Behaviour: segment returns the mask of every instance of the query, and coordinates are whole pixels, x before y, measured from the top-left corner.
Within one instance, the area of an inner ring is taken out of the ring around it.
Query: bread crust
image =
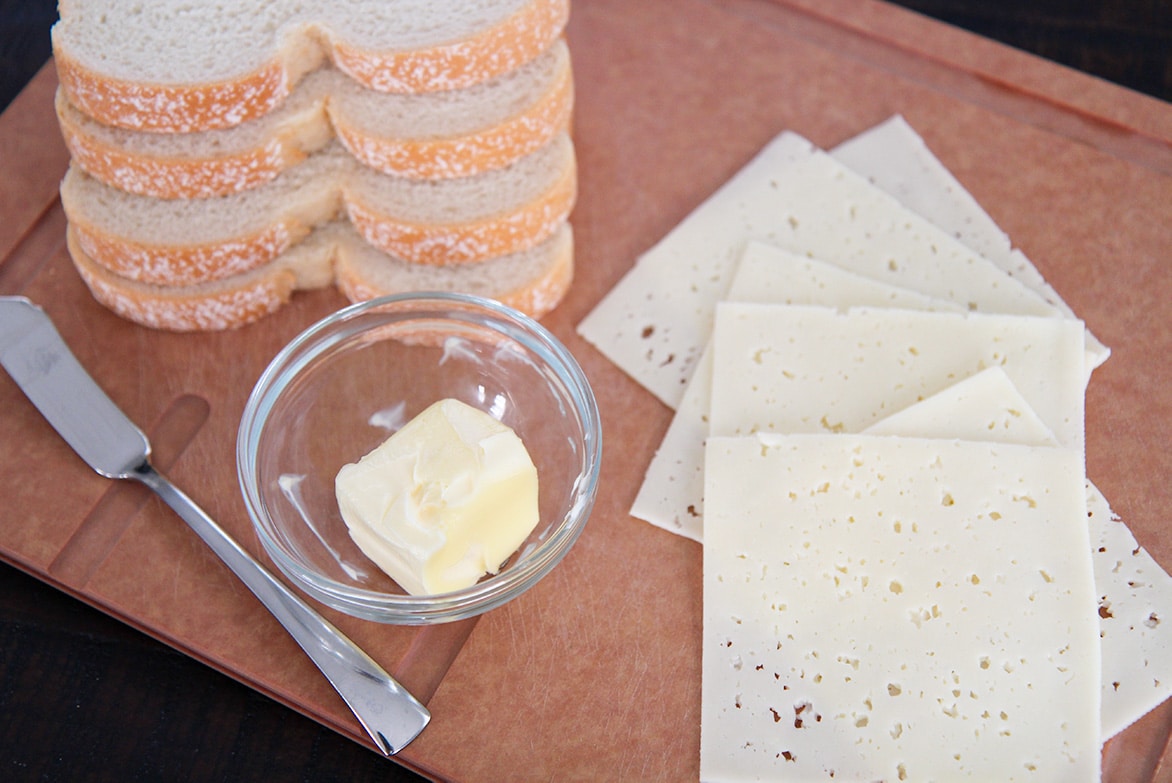
[[[325,286],[331,281],[353,303],[389,294],[410,292],[407,288],[387,289],[369,278],[358,265],[349,263],[344,243],[324,242],[304,264],[312,269],[300,273],[281,259],[217,282],[178,287],[153,285],[121,277],[94,262],[83,250],[74,227],[68,227],[66,236],[68,252],[79,274],[97,301],[120,317],[150,328],[178,332],[213,331],[237,328],[264,318],[286,305],[296,290]],[[528,281],[494,293],[491,297],[532,317],[540,318],[557,306],[569,290],[574,272],[572,233],[566,225],[567,240],[551,243],[552,258]]]
[[[100,123],[128,129],[155,132],[193,132],[231,127],[266,114],[276,108],[291,92],[291,84],[285,65],[276,59],[257,70],[232,80],[193,85],[172,85],[125,81],[100,74],[85,67],[60,46],[54,37],[54,58],[59,82],[73,104]]]
[[[317,42],[296,41],[282,51],[274,41],[274,57],[255,71],[227,80],[190,84],[162,84],[121,79],[89,69],[68,51],[54,30],[53,49],[60,84],[74,105],[99,122],[131,130],[159,132],[191,132],[232,127],[272,111],[288,96],[296,83],[307,73],[320,65],[324,52]],[[335,66],[369,88],[386,92],[425,92],[463,88],[486,81],[514,69],[544,52],[562,33],[569,17],[569,0],[531,0],[510,17],[465,39],[422,49],[384,52],[363,50],[335,35],[326,41],[326,53]]]
[[[291,271],[275,265],[258,273],[241,275],[240,280],[231,285],[217,287],[169,288],[145,285],[113,274],[87,257],[78,244],[75,232],[70,228],[67,232],[67,246],[75,268],[97,301],[122,318],[155,329],[179,332],[212,331],[236,328],[256,321],[275,312],[288,302],[296,286],[296,275]]]
[[[555,308],[565,296],[571,286],[574,275],[574,256],[572,242],[565,251],[560,254],[545,275],[535,279],[526,285],[502,294],[499,301],[526,314],[536,319],[541,318]]]
[[[188,158],[155,156],[133,153],[99,139],[73,120],[60,104],[67,100],[61,92],[58,102],[58,119],[62,134],[73,161],[93,177],[111,186],[130,193],[166,199],[183,198],[206,198],[247,190],[269,182],[285,170],[303,161],[314,148],[298,143],[299,134],[291,132],[276,133],[261,146],[212,158]]]
[[[449,222],[423,222],[398,216],[364,197],[362,188],[351,183],[342,171],[336,184],[321,181],[315,196],[296,203],[272,204],[271,214],[254,222],[255,231],[209,238],[197,242],[159,244],[123,233],[87,214],[87,202],[71,184],[85,176],[76,170],[69,171],[61,188],[62,203],[79,246],[93,262],[122,277],[156,285],[187,286],[197,282],[219,280],[266,264],[307,236],[314,228],[337,218],[340,209],[366,239],[380,250],[413,263],[454,264],[474,262],[515,252],[536,245],[554,232],[573,210],[577,195],[576,158],[572,151],[561,161],[562,170],[532,198],[522,203],[496,206],[496,211]],[[361,168],[342,152],[335,160]]]
[[[267,263],[294,245],[313,229],[310,225],[288,221],[275,222],[252,236],[235,238],[222,242],[174,246],[159,246],[135,242],[104,231],[98,226],[72,218],[69,223],[77,245],[93,263],[122,278],[152,285],[178,287],[219,280],[249,271]]]
[[[468,134],[443,137],[399,138],[377,135],[350,121],[328,95],[289,124],[277,128],[260,146],[206,157],[179,157],[136,152],[101,139],[77,120],[64,91],[60,89],[55,102],[59,125],[73,160],[94,178],[126,192],[165,199],[211,197],[244,191],[267,183],[326,144],[334,134],[351,154],[364,164],[389,175],[418,179],[438,179],[470,176],[507,166],[533,152],[570,127],[574,96],[572,72],[567,61],[548,91],[521,112],[500,123]]]
[[[577,163],[573,158],[550,189],[518,209],[507,213],[457,224],[447,223],[422,224],[402,221],[380,211],[350,193],[344,197],[348,217],[360,234],[371,244],[384,252],[413,263],[447,265],[472,263],[534,247],[552,235],[571,213],[577,198]]]
[[[362,50],[343,40],[331,41],[330,56],[336,67],[366,86],[376,90],[390,92],[423,92],[457,89],[486,81],[516,68],[542,53],[561,35],[569,16],[570,0],[534,0],[500,23],[464,40],[410,52],[374,52]]]
[[[572,72],[568,66],[559,75],[551,90],[521,113],[500,124],[467,135],[450,137],[393,139],[369,134],[348,121],[343,113],[328,108],[334,130],[342,144],[362,163],[387,174],[418,179],[437,179],[466,176],[505,167],[536,150],[570,127],[574,97]]]
[[[540,274],[520,285],[495,292],[490,297],[535,319],[539,319],[554,309],[566,295],[574,277],[574,260],[573,245],[572,241],[557,243],[552,247],[556,255]],[[408,293],[407,290],[382,286],[362,274],[360,270],[348,263],[346,256],[342,253],[335,266],[335,285],[353,304],[386,295]]]

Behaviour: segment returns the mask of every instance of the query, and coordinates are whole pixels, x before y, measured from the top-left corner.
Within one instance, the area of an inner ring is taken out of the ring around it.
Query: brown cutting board
[[[577,82],[575,134],[580,168],[580,198],[575,213],[577,279],[569,297],[545,322],[578,357],[595,386],[603,416],[605,448],[598,504],[586,532],[561,566],[519,600],[479,620],[422,630],[381,626],[324,612],[430,705],[434,721],[398,760],[440,780],[693,780],[698,778],[701,548],[627,516],[643,473],[670,419],[670,412],[577,336],[573,328],[642,253],[784,128],[827,148],[897,113],[903,115],[1114,354],[1090,383],[1087,404],[1088,474],[1159,562],[1172,568],[1172,537],[1163,523],[1172,501],[1172,117],[1172,107],[887,5],[866,0],[577,0],[568,31]],[[339,699],[258,603],[163,506],[136,487],[111,483],[89,472],[3,375],[0,391],[0,556],[360,742],[367,742]],[[46,307],[83,364],[155,441],[159,464],[249,550],[263,557],[236,488],[234,454],[236,425],[251,387],[273,354],[302,328],[346,302],[334,291],[299,295],[287,309],[258,324],[221,334],[181,335],[153,332],[120,320],[94,303],[69,264],[56,188],[68,162],[52,116],[53,73],[50,66],[0,119],[0,294],[24,293]],[[1172,706],[1164,704],[1114,741],[1103,752],[1106,781],[1168,780]]]

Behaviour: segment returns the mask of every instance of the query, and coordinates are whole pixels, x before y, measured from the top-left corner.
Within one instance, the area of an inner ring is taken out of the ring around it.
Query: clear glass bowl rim
[[[305,329],[275,355],[256,383],[246,403],[238,429],[236,453],[238,479],[249,517],[265,550],[285,575],[320,602],[356,617],[392,624],[421,625],[466,619],[501,605],[532,587],[560,562],[580,535],[591,512],[597,491],[602,449],[601,420],[592,388],[576,359],[555,336],[535,320],[494,300],[467,294],[443,292],[419,292],[379,297],[342,308]],[[583,432],[580,469],[569,510],[551,534],[518,563],[467,588],[442,594],[421,596],[389,594],[346,585],[305,568],[277,541],[257,483],[257,455],[264,427],[278,397],[296,374],[338,343],[355,335],[344,327],[367,314],[384,310],[408,316],[425,309],[468,313],[479,312],[481,319],[460,319],[491,326],[541,356],[564,386]]]

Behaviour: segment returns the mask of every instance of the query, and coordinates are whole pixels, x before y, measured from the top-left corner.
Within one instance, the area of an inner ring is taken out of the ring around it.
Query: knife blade
[[[339,693],[382,754],[393,756],[417,736],[431,719],[429,711],[364,652],[261,565],[194,502],[150,463],[150,443],[146,436],[103,391],[74,356],[43,309],[23,297],[0,297],[0,363],[43,416],[90,467],[108,478],[137,480],[159,495],[240,578],[292,636]]]
[[[110,478],[123,478],[140,462],[149,458],[150,446],[145,436],[92,380],[64,343],[56,329],[41,309],[21,297],[1,297],[0,303],[0,363],[54,428],[95,471]]]

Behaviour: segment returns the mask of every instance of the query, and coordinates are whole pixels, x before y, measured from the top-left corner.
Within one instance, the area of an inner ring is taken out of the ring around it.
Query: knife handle
[[[418,735],[430,720],[429,711],[363,651],[262,566],[189,497],[147,461],[126,477],[139,481],[152,490],[185,521],[258,598],[297,642],[331,683],[384,754],[392,756]]]

